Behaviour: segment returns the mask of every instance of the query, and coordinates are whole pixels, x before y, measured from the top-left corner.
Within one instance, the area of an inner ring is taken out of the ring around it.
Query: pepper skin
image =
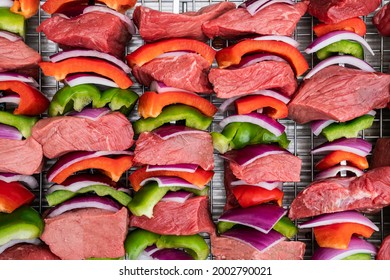
[[[323,60],[333,55],[336,55],[340,53],[347,54],[349,54],[362,60],[364,59],[364,50],[360,43],[347,40],[342,40],[337,42],[336,42],[329,45],[321,49],[316,52],[318,59]]]
[[[327,155],[314,166],[318,170],[325,170],[338,164],[343,161],[347,161],[348,165],[351,165],[358,168],[362,170],[367,169],[369,166],[368,162],[366,158],[352,153],[341,151],[336,151],[332,152]]]
[[[355,33],[363,37],[366,33],[366,26],[365,22],[361,19],[357,17],[353,18],[347,19],[338,23],[332,24],[328,24],[322,23],[318,24],[313,27],[313,30],[316,36],[319,37],[324,35],[333,31],[350,31]]]
[[[283,102],[273,97],[257,95],[242,97],[235,101],[235,105],[237,114],[247,114],[253,111],[265,108],[263,113],[270,117],[274,119],[282,119],[288,117],[288,109],[287,105]]]
[[[46,12],[50,14],[56,13],[57,11],[61,9],[63,5],[72,5],[83,4],[88,4],[89,0],[48,0],[42,5],[42,9]],[[123,13],[127,12],[125,11],[131,8],[136,4],[136,0],[97,0],[96,2],[105,4],[110,8],[122,13]]]
[[[257,205],[269,202],[274,201],[280,206],[282,205],[283,196],[284,192],[277,188],[270,190],[265,189],[257,186],[245,185],[239,185],[241,186],[236,186],[232,188],[232,192],[236,198],[241,207],[246,208]]]
[[[22,15],[26,19],[30,18],[35,15],[38,11],[40,2],[39,0],[14,0],[14,5],[9,9],[14,13]]]
[[[35,197],[28,189],[18,182],[13,182],[7,183],[0,180],[0,212],[10,213],[21,206],[31,203]]]
[[[20,115],[15,115],[9,112],[5,111],[0,111],[0,123],[7,125],[12,126],[16,128],[20,131],[24,138],[28,138],[31,134],[32,128],[34,124],[38,121],[38,117],[31,117]]]
[[[24,38],[26,33],[26,31],[25,18],[21,15],[16,14],[10,11],[8,8],[4,7],[0,7],[0,30],[2,30],[17,34]]]

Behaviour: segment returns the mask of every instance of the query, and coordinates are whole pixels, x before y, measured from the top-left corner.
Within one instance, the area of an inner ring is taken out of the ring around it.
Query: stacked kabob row
[[[332,12],[331,5],[325,11],[318,1],[312,1],[308,11],[325,23],[316,24],[313,29],[318,38],[304,50],[308,53],[315,53],[320,62],[306,76],[294,99],[289,105],[290,117],[301,124],[311,121],[312,133],[317,136],[322,135],[328,142],[312,149],[313,156],[327,154],[314,166],[318,171],[314,182],[298,195],[291,205],[289,217],[293,219],[315,217],[298,225],[303,231],[312,229],[319,248],[314,253],[312,258],[320,260],[339,259],[370,259],[377,254],[377,248],[362,238],[369,238],[379,228],[360,212],[365,212],[369,209],[379,209],[388,204],[385,192],[379,190],[382,186],[375,181],[387,176],[388,169],[374,169],[365,173],[369,166],[366,158],[371,151],[371,144],[358,136],[361,131],[372,126],[376,112],[369,110],[384,108],[389,101],[389,92],[390,76],[376,72],[368,63],[364,62],[364,48],[374,56],[374,52],[362,37],[366,32],[366,25],[358,16],[366,15],[378,7],[380,1],[369,1],[365,10],[358,4],[344,13],[338,14]],[[379,189],[374,190],[372,186]]]

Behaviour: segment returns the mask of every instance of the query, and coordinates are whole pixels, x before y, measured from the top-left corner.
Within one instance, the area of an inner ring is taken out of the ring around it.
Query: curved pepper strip
[[[198,196],[204,196],[208,194],[209,189],[210,188],[206,187],[202,190],[191,189],[187,188],[175,187],[160,187],[156,182],[152,182],[147,184],[137,191],[133,197],[132,201],[128,204],[128,208],[134,216],[140,216],[144,215],[149,218],[153,218],[153,211],[154,207],[165,195],[169,191],[177,191],[182,189],[193,193]]]
[[[35,196],[26,188],[18,182],[13,182],[7,183],[0,180],[0,212],[10,213],[21,206],[28,204],[34,200]]]
[[[63,183],[66,179],[74,173],[80,171],[88,169],[97,169],[101,171],[106,175],[111,178],[112,181],[117,182],[125,171],[131,168],[133,164],[133,156],[124,155],[113,158],[103,156],[94,158],[86,159],[75,163],[66,168],[55,176],[52,181],[53,182],[59,184]]]
[[[102,108],[108,104],[109,108],[113,111],[118,111],[125,115],[129,115],[134,107],[139,97],[137,93],[128,89],[110,88],[112,89],[105,90],[101,95],[100,99],[92,106],[95,108]]]
[[[31,117],[20,115],[15,115],[9,112],[5,111],[0,111],[0,123],[7,125],[12,126],[18,129],[25,138],[28,138],[31,134],[32,128],[34,124],[38,121],[38,117]]]
[[[19,14],[23,16],[23,17],[27,19],[32,17],[33,16],[38,12],[40,1],[38,0],[14,0],[13,6],[9,9],[14,13]]]
[[[240,185],[238,186],[234,186],[231,190],[233,194],[236,198],[241,207],[245,208],[265,203],[275,201],[280,206],[282,206],[282,202],[284,193],[281,190],[276,188],[272,190],[268,190],[260,187],[248,185]]]
[[[320,171],[325,170],[338,164],[342,162],[343,161],[347,161],[348,165],[351,165],[362,170],[367,169],[369,166],[368,162],[366,158],[355,154],[343,151],[334,151],[325,156],[325,157],[316,164],[315,168]]]
[[[367,226],[361,224],[355,223],[337,223],[339,224],[334,224],[323,226],[316,227],[313,229],[316,241],[320,247],[325,247],[337,249],[347,249],[350,241],[353,234],[356,234],[368,238],[373,234],[374,230]]]
[[[44,227],[44,223],[41,217],[38,212],[31,208],[27,206],[22,206],[9,214],[5,213],[0,213],[0,246],[5,244],[14,239],[31,239],[40,237],[43,231]]]
[[[185,125],[188,127],[201,130],[205,130],[211,125],[213,118],[205,116],[198,110],[192,107],[185,105],[171,105],[164,108],[158,117],[154,118],[140,119],[133,123],[133,128],[135,133],[138,134],[144,132],[151,131],[167,123],[174,121],[178,121],[185,120]]]
[[[114,81],[120,88],[125,89],[129,88],[133,84],[131,80],[127,74],[121,69],[108,62],[101,59],[81,57],[76,57],[63,60],[55,63],[51,62],[40,62],[39,65],[46,76],[52,76],[58,81],[65,79],[68,74],[78,73],[83,72],[95,73],[108,78]]]
[[[132,68],[136,65],[141,66],[152,60],[156,58],[160,55],[168,52],[179,51],[188,51],[197,53],[207,60],[210,66],[211,66],[214,60],[216,52],[213,48],[202,42],[196,40],[190,39],[166,39],[168,40],[163,40],[153,43],[146,44],[140,47],[136,50],[130,54],[126,56],[127,61],[129,66]]]
[[[171,235],[162,235],[155,244],[159,248],[182,248],[196,260],[204,260],[208,258],[209,252],[209,248],[206,242],[201,236],[196,234],[196,235],[179,236]]]
[[[290,142],[287,138],[286,132],[281,135],[282,136],[277,137],[272,133],[265,129],[257,125],[250,123],[230,123],[225,127],[221,133],[215,132],[211,132],[213,143],[214,148],[222,154],[230,150],[243,148],[246,146],[256,144],[267,144],[276,143],[283,148],[287,148]]]
[[[351,55],[358,58],[362,60],[364,59],[364,50],[360,43],[352,41],[346,40],[341,40],[339,41],[331,44],[321,49],[316,52],[318,59],[323,60],[333,55],[336,55],[340,53],[347,54]]]
[[[16,14],[10,11],[10,9],[6,7],[0,7],[0,30],[2,30],[17,34],[24,38],[26,33],[26,30],[25,19],[22,15]]]
[[[149,91],[144,93],[140,98],[138,107],[138,111],[141,117],[146,118],[153,117],[157,117],[162,111],[164,107],[170,105],[179,103],[193,107],[197,109],[205,115],[211,117],[218,111],[217,107],[207,100],[195,94],[184,92],[170,92],[158,93]]]
[[[226,68],[230,66],[239,64],[243,56],[250,53],[259,52],[264,52],[276,55],[281,57],[288,61],[297,76],[300,76],[307,71],[309,67],[307,61],[298,49],[284,42],[278,41],[270,41],[268,40],[260,41],[248,39],[240,42],[232,46],[223,49],[217,52],[216,57],[218,64],[219,68]]]
[[[35,88],[29,85],[19,81],[0,81],[0,90],[7,91],[11,91],[18,94],[20,97],[20,102],[18,106],[13,113],[17,115],[28,115],[32,116],[41,114],[45,112],[49,106],[50,102],[42,93]]]
[[[155,244],[160,237],[160,235],[146,230],[140,229],[136,229],[128,233],[127,237],[126,237],[124,245],[126,253],[126,258],[130,260],[137,260],[140,254],[149,246],[151,246]]]
[[[46,12],[50,14],[51,14],[55,13],[63,7],[60,7],[64,5],[83,4],[87,4],[91,1],[87,0],[48,0],[42,5],[42,9]],[[97,2],[105,4],[112,9],[113,9],[119,12],[124,13],[135,5],[136,1],[137,0],[98,0],[94,2]]]
[[[235,101],[235,106],[238,114],[246,114],[250,113],[259,109],[264,109],[263,113],[274,119],[280,119],[288,117],[288,109],[287,105],[283,102],[273,97],[257,95],[252,95],[254,96],[249,96],[241,98]]]
[[[352,18],[333,24],[323,24],[325,23],[318,24],[313,27],[313,30],[316,36],[319,37],[324,35],[333,31],[337,31],[341,30],[346,31],[350,31],[355,33],[363,37],[366,33],[366,26],[365,22],[361,19],[357,17],[353,18]]]
[[[147,172],[147,167],[145,166],[138,169],[129,176],[129,180],[134,190],[137,191],[141,189],[141,182],[146,179],[151,177],[164,176],[172,176],[181,178],[201,188],[210,182],[214,174],[214,171],[206,171],[199,166],[194,173],[189,172],[177,171],[162,170],[158,171],[151,171]]]

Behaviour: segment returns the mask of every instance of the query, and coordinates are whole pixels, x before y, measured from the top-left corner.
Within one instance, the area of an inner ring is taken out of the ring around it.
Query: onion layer
[[[182,172],[195,173],[199,166],[196,164],[173,164],[169,165],[147,165],[146,170],[146,172],[163,171],[175,171]]]
[[[18,73],[7,72],[5,73],[0,73],[0,81],[18,81],[26,83],[34,87],[38,87],[39,85],[35,79],[27,75],[22,74]]]
[[[341,138],[331,142],[327,142],[323,144],[312,150],[311,154],[319,154],[338,150],[353,153],[360,156],[364,157],[368,155],[372,148],[372,145],[368,142],[362,139],[358,138]]]
[[[23,183],[31,189],[36,189],[39,185],[37,180],[33,176],[16,174],[10,173],[0,173],[0,180],[1,180],[8,183],[17,181]]]
[[[168,126],[163,126],[156,129],[152,132],[154,133],[160,137],[161,139],[166,140],[172,137],[174,137],[180,135],[188,134],[205,133],[205,131],[193,129],[185,126],[177,125],[166,125]]]
[[[168,177],[161,176],[158,176],[154,177],[150,177],[146,179],[145,179],[139,184],[142,186],[146,185],[148,183],[153,181],[157,182],[159,187],[177,187],[194,189],[198,189],[202,190],[206,187],[205,186],[201,187],[195,186],[197,185],[192,184],[185,180],[181,178],[172,176],[172,177],[166,176]]]

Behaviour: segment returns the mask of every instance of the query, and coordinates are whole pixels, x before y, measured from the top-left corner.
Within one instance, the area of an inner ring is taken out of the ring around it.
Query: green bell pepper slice
[[[248,145],[259,144],[265,144],[278,143],[282,148],[287,148],[290,142],[287,138],[286,132],[278,137],[269,131],[257,125],[250,123],[241,123],[231,123],[226,126],[221,133],[216,132],[212,132],[211,134],[213,141],[214,148],[222,154],[230,150],[235,149],[240,149]]]
[[[140,119],[136,121],[133,125],[134,130],[136,134],[144,132],[151,131],[167,123],[174,121],[178,121],[185,120],[185,125],[191,128],[202,130],[205,130],[211,125],[213,118],[203,115],[198,109],[185,105],[171,105],[164,108],[158,117],[154,118]]]
[[[365,253],[356,253],[358,254],[354,254],[350,256],[344,258],[341,260],[372,260],[371,254]]]
[[[58,190],[46,195],[47,203],[48,201],[49,206],[54,206],[59,204],[67,200],[80,194],[84,194],[89,192],[93,192],[99,196],[110,196],[122,205],[127,206],[131,200],[131,197],[127,194],[121,191],[116,190],[112,187],[104,185],[93,185],[82,188],[76,192],[65,190]]]
[[[339,41],[331,44],[321,49],[316,52],[318,59],[323,60],[333,55],[336,55],[340,53],[352,55],[353,56],[363,60],[364,58],[364,50],[360,43],[352,41],[346,40],[341,40]]]
[[[126,253],[126,258],[132,260],[137,260],[140,254],[149,246],[153,245],[157,242],[161,235],[146,230],[140,229],[136,229],[130,232],[129,232],[126,238],[124,245]]]
[[[16,14],[10,11],[10,9],[6,7],[0,7],[0,30],[2,30],[17,34],[24,38],[26,33],[26,28],[25,19],[22,15]]]
[[[31,134],[33,125],[38,121],[38,117],[30,117],[22,115],[15,115],[9,112],[5,111],[0,111],[0,123],[14,127],[20,131],[24,138],[28,138]]]
[[[132,212],[132,214],[136,216],[140,216],[144,215],[149,218],[153,218],[153,211],[154,207],[165,195],[168,191],[172,191],[185,190],[193,193],[198,196],[204,196],[208,194],[209,188],[207,187],[201,190],[187,188],[175,187],[159,187],[158,182],[151,182],[144,186],[138,191],[136,192],[131,201],[128,205],[128,209]]]
[[[321,133],[326,139],[330,142],[343,137],[349,138],[353,138],[357,137],[360,131],[368,128],[372,126],[375,117],[370,115],[364,115],[351,120],[346,122],[340,123],[333,123],[323,129]]]
[[[44,223],[39,213],[30,207],[26,206],[22,206],[13,212],[9,214],[5,213],[0,213],[0,245],[3,245],[14,239],[31,239],[40,237],[43,231],[44,227]]]
[[[109,108],[113,111],[118,111],[127,116],[130,114],[136,103],[139,97],[137,93],[128,89],[112,88],[104,91],[101,95],[100,100],[96,102],[93,106],[95,108],[102,108],[108,104]]]
[[[209,252],[209,248],[207,244],[203,238],[199,235],[195,234],[195,235],[182,236],[166,235],[161,236],[156,243],[157,248],[182,248],[196,260],[204,260],[208,258]]]

